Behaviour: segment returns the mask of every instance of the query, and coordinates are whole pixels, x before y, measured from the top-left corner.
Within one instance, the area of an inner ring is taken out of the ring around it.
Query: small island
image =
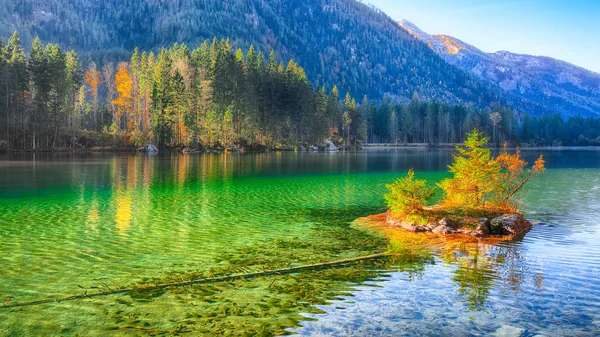
[[[483,137],[483,133],[475,129],[469,135],[463,147],[458,145],[453,164],[448,167],[453,176],[433,186],[425,180],[416,180],[414,171],[410,170],[406,176],[398,179],[387,186],[389,192],[385,197],[389,209],[386,213],[368,217],[383,226],[396,228],[412,232],[429,232],[441,235],[465,235],[480,238],[491,236],[506,237],[510,239],[521,237],[532,228],[532,224],[524,218],[520,209],[521,201],[517,196],[531,178],[544,172],[545,163],[541,155],[530,169],[528,163],[521,158],[519,148],[512,154],[508,153],[507,145],[496,158],[492,157],[490,148],[486,148],[489,138]],[[443,192],[441,199],[434,205],[427,205],[439,189]]]

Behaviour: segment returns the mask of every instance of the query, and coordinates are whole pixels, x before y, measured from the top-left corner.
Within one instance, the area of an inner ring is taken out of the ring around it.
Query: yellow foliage
[[[111,102],[117,106],[117,119],[123,114],[127,114],[131,110],[132,104],[132,91],[133,83],[130,75],[125,65],[121,65],[115,77],[115,86],[117,93],[117,98]]]
[[[443,207],[467,210],[488,210],[494,212],[519,212],[519,201],[515,196],[533,176],[543,173],[545,164],[541,156],[531,169],[526,169],[528,163],[521,158],[519,148],[512,154],[508,153],[506,145],[498,157],[492,159],[490,150],[483,147],[488,143],[489,138],[482,138],[482,134],[475,129],[469,136],[463,148],[458,147],[459,154],[455,155],[454,162],[450,167],[450,172],[454,173],[454,177],[443,181],[439,185],[445,193],[442,203]]]
[[[475,209],[486,204],[486,197],[498,189],[498,185],[497,176],[500,171],[500,166],[496,161],[491,159],[491,151],[483,146],[488,142],[489,138],[484,138],[482,133],[477,130],[473,130],[466,141],[464,147],[457,147],[458,153],[454,157],[454,163],[449,166],[450,172],[454,174],[454,177],[443,181],[438,185],[445,193],[442,205],[446,207],[452,208]]]

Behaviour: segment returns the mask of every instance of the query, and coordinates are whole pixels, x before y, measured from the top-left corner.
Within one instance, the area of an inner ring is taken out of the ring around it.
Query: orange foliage
[[[188,128],[183,121],[178,123],[178,126],[181,133],[181,136],[184,140],[187,136],[187,134]]]
[[[128,70],[125,65],[120,65],[119,69],[115,77],[115,88],[117,92],[117,98],[111,102],[117,106],[117,120],[125,113],[126,114],[131,113],[132,101],[132,94],[133,82]],[[135,122],[129,123],[131,120],[128,123],[128,128],[135,127]]]
[[[543,173],[545,169],[545,162],[542,156],[538,158],[531,169],[525,169],[528,163],[521,158],[520,153],[520,149],[517,148],[516,152],[512,155],[507,152],[507,147],[505,143],[502,153],[494,160],[501,166],[501,171],[498,175],[499,190],[496,196],[495,201],[496,206],[502,209],[513,211],[518,211],[518,202],[514,197],[533,176]]]
[[[497,158],[492,158],[490,150],[485,147],[489,139],[484,137],[481,132],[475,130],[469,134],[464,147],[457,147],[458,152],[454,157],[454,162],[449,167],[453,177],[442,181],[438,186],[444,191],[444,197],[437,208],[441,210],[456,210],[472,214],[493,213],[518,213],[520,202],[516,195],[531,178],[544,172],[546,165],[541,155],[531,168],[527,168],[528,163],[521,158],[521,153],[518,148],[514,154],[509,154],[505,145],[504,149]]]
[[[95,70],[86,71],[85,76],[85,82],[89,84],[91,89],[90,96],[93,98],[97,97],[97,95],[98,89],[97,89],[100,82],[100,72],[94,69]]]

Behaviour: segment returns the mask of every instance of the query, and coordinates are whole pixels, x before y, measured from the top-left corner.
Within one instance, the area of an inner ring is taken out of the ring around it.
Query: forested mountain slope
[[[449,65],[423,43],[409,34],[383,13],[353,0],[292,0],[278,1],[256,0],[6,0],[0,0],[0,35],[5,39],[15,30],[19,31],[26,48],[37,34],[43,42],[59,43],[63,49],[74,48],[85,60],[90,54],[97,63],[102,64],[105,60],[128,59],[134,47],[150,50],[180,42],[187,43],[192,49],[205,39],[230,37],[234,47],[248,48],[251,44],[267,53],[273,48],[284,62],[293,57],[305,69],[308,76],[316,86],[325,86],[328,90],[337,84],[341,93],[349,91],[357,98],[366,94],[373,99],[380,100],[386,95],[406,101],[416,92],[423,98],[451,102],[473,102],[475,106],[483,107],[498,100],[502,94],[462,71]]]
[[[576,66],[566,62],[547,57],[516,54],[504,51],[492,53],[486,53],[469,44],[447,35],[431,35],[424,32],[409,21],[404,20],[399,24],[410,33],[424,42],[446,61],[486,81],[497,84],[508,93],[528,111],[535,114],[540,114],[546,112],[554,112],[563,115],[571,115],[596,116],[600,115],[600,74]]]

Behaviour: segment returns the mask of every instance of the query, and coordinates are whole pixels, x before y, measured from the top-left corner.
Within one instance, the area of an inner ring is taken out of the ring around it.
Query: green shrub
[[[393,183],[386,186],[389,191],[384,197],[389,207],[393,217],[398,218],[404,218],[419,217],[422,215],[423,207],[433,196],[435,192],[433,187],[428,187],[426,180],[414,180],[414,171],[411,169],[405,177],[396,179]]]

